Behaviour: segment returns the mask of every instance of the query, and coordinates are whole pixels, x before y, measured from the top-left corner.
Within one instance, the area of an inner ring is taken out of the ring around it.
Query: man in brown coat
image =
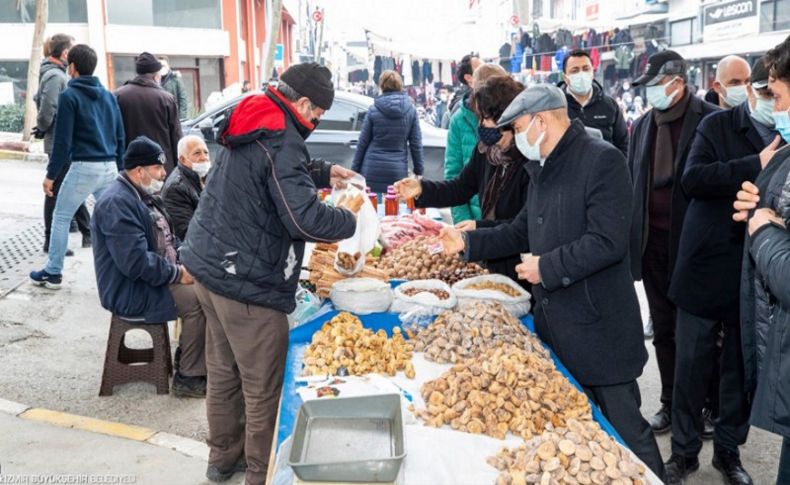
[[[121,113],[127,140],[132,140],[141,135],[146,136],[161,146],[165,153],[166,159],[165,168],[168,174],[173,170],[178,159],[177,150],[177,144],[182,135],[179,119],[178,108],[174,97],[163,89],[160,85],[162,64],[151,53],[144,52],[137,57],[135,64],[137,77],[127,82],[115,91],[116,96]]]

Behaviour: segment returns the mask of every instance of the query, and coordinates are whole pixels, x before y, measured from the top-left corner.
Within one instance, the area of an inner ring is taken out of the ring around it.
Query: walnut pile
[[[495,485],[524,485],[528,484],[555,485],[565,484],[598,485],[642,485],[647,483],[644,477],[646,467],[633,461],[630,455],[593,421],[568,420],[566,427],[546,431],[515,449],[502,448],[496,455],[488,458],[487,463],[501,471]]]
[[[376,267],[389,273],[392,279],[420,280],[431,279],[439,279],[451,285],[461,280],[488,273],[476,263],[464,263],[456,256],[446,256],[442,254],[431,254],[427,248],[431,245],[435,245],[438,241],[437,237],[420,236],[391,251],[385,252]]]
[[[502,283],[498,283],[491,281],[482,281],[477,283],[467,285],[462,289],[467,290],[491,290],[499,292],[511,297],[518,297],[523,294],[512,286]]]
[[[408,378],[414,378],[415,372],[411,359],[412,355],[412,344],[405,340],[399,327],[394,327],[392,339],[388,338],[384,329],[375,333],[371,330],[363,327],[359,319],[350,313],[342,312],[325,324],[314,335],[311,343],[304,354],[304,375],[336,375],[342,367],[350,375],[362,375],[370,373],[378,373],[393,376],[399,371],[403,371]]]
[[[548,353],[534,334],[528,331],[524,325],[500,304],[495,302],[476,302],[454,310],[446,311],[440,314],[433,323],[418,333],[414,339],[414,351],[424,352],[427,360],[442,363],[456,363],[468,358],[476,357],[483,352],[500,344],[511,344],[527,351],[534,352],[546,359],[550,358]]]
[[[478,357],[456,364],[437,379],[424,383],[420,391],[428,408],[416,411],[417,416],[425,420],[428,426],[439,427],[448,424],[454,429],[475,434],[483,433],[499,439],[504,439],[508,431],[527,440],[544,431],[548,426],[561,427],[570,419],[591,420],[591,410],[587,397],[581,393],[563,376],[558,372],[551,361],[536,354],[508,345],[489,350]]]

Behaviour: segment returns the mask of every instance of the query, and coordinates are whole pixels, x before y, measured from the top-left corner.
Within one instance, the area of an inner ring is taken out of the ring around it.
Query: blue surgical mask
[[[724,102],[730,107],[735,107],[741,104],[747,100],[748,94],[746,85],[741,85],[737,86],[731,86],[725,88],[725,94],[723,98]]]
[[[533,160],[537,161],[541,160],[540,146],[545,136],[545,132],[541,133],[534,144],[531,144],[528,140],[527,135],[535,122],[536,118],[533,118],[525,131],[518,133],[516,133],[515,138],[517,149],[529,160]]]
[[[775,122],[775,129],[787,143],[790,143],[790,116],[787,110],[783,111],[771,113]]]
[[[494,128],[482,126],[478,126],[478,135],[480,140],[484,145],[489,146],[494,145],[499,142],[502,137],[502,133],[500,132],[499,128],[493,127]]]
[[[661,85],[648,86],[646,89],[646,96],[649,103],[656,109],[660,111],[668,109],[671,105],[673,100],[680,90],[676,89],[670,94],[668,96],[665,92],[667,85],[672,83],[678,77],[674,77],[669,83]]]
[[[751,116],[754,120],[767,127],[773,128],[775,124],[773,113],[775,102],[773,98],[767,100],[759,97],[757,97],[754,109],[751,112]]]
[[[569,83],[569,89],[573,94],[581,96],[587,95],[592,90],[593,82],[593,72],[586,72],[582,71],[574,74],[568,75]]]

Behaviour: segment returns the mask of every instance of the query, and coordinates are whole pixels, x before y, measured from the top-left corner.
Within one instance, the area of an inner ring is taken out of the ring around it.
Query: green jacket
[[[161,87],[174,97],[178,108],[179,118],[181,120],[188,118],[188,102],[184,85],[179,74],[178,76],[172,69],[169,74],[162,78]]]
[[[445,180],[450,180],[458,176],[463,168],[468,162],[478,142],[478,121],[475,114],[467,107],[469,95],[466,95],[456,113],[452,115],[449,127],[445,157],[445,163],[444,176]],[[469,203],[451,208],[454,224],[467,220],[481,220],[481,212],[478,195],[475,195]]]

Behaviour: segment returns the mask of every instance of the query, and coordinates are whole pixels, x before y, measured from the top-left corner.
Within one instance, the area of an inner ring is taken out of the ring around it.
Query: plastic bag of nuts
[[[502,448],[496,455],[487,459],[487,463],[501,471],[496,483],[498,485],[524,485],[528,484],[555,485],[563,484],[600,485],[642,485],[647,483],[644,465],[634,461],[630,453],[624,449],[595,422],[589,421],[568,420],[566,427],[550,429],[528,441],[523,445],[514,449]]]
[[[587,397],[579,391],[563,376],[557,371],[552,362],[537,354],[508,345],[489,350],[478,357],[456,364],[437,379],[424,383],[420,390],[427,407],[414,413],[430,426],[440,427],[447,423],[454,429],[475,434],[485,434],[503,440],[508,431],[525,439],[530,439],[551,426],[558,427],[564,426],[568,420],[591,420],[591,408]]]
[[[335,375],[342,369],[350,375],[362,375],[370,373],[378,373],[393,376],[399,371],[403,371],[408,378],[414,378],[415,372],[411,359],[413,346],[405,340],[399,328],[394,327],[392,339],[388,338],[384,330],[375,331],[363,327],[358,318],[346,312],[342,312],[326,323],[314,335],[311,343],[304,353],[304,375]]]
[[[408,313],[412,315],[435,315],[455,307],[457,302],[456,298],[449,285],[440,280],[419,280],[404,283],[394,288],[394,298],[391,311],[400,314]]]
[[[499,303],[478,302],[465,305],[456,310],[442,312],[432,324],[418,333],[414,339],[414,351],[424,352],[427,360],[443,363],[456,363],[465,359],[478,356],[484,351],[502,344],[511,344],[527,351],[533,352],[546,359],[550,358],[548,352],[535,335],[528,331],[524,325]]]

